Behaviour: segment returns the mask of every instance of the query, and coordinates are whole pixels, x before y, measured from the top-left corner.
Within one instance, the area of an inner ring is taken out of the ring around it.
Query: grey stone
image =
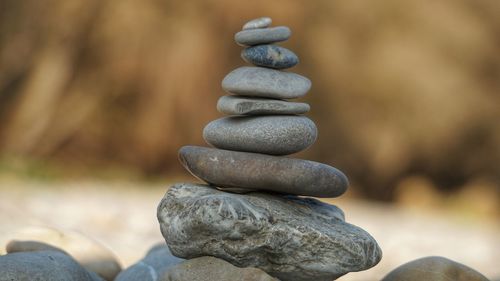
[[[238,95],[282,99],[290,99],[302,97],[308,92],[311,87],[311,81],[305,77],[294,73],[287,72],[261,67],[240,67],[229,73],[222,81],[222,88],[227,92]]]
[[[7,250],[11,252],[48,250],[47,246],[54,247],[69,254],[85,268],[90,271],[98,274],[106,280],[114,280],[115,276],[121,271],[121,267],[117,260],[111,251],[93,239],[82,234],[76,231],[59,229],[44,227],[28,227],[12,233],[12,237]]]
[[[263,28],[255,29],[251,29],[243,30],[235,34],[235,40],[239,45],[248,46],[256,45],[261,44],[266,44],[283,41],[287,40],[291,35],[291,31],[288,27],[284,26],[280,26],[276,27]]]
[[[203,185],[191,184],[176,184],[170,188],[158,206],[158,217],[162,233],[174,255],[185,258],[192,258],[205,255],[221,258],[239,267],[256,267],[281,280],[299,281],[306,280],[328,281],[353,271],[361,271],[374,266],[380,261],[382,253],[374,238],[360,228],[345,222],[343,212],[337,207],[312,198],[303,198],[295,196],[282,196],[265,193],[251,193],[244,195],[228,193]]]
[[[154,281],[165,280],[162,276],[169,268],[183,261],[183,259],[173,256],[165,243],[163,243],[152,248],[142,260],[131,266],[123,271],[116,277],[115,281],[133,281],[137,280],[148,281]]]
[[[213,257],[206,256],[185,261],[173,267],[167,271],[162,280],[167,281],[233,281],[237,280],[244,281],[279,281],[258,268],[239,268],[223,260]]]
[[[37,251],[35,252],[20,252],[8,254],[0,257],[0,281],[27,281],[32,280],[69,281],[103,281],[97,274],[88,271],[79,264],[71,257],[59,251]]]
[[[238,96],[223,96],[218,99],[217,108],[219,112],[230,115],[269,115],[292,114],[302,114],[307,112],[310,110],[310,106],[306,103],[299,103],[273,99],[258,98],[254,98]]]
[[[426,257],[409,262],[400,266],[392,271],[381,280],[384,281],[419,281],[423,280],[442,281],[446,281],[450,280],[457,281],[488,281],[488,279],[480,273],[467,266],[464,265],[443,257],[432,256],[430,257]]]
[[[296,65],[299,61],[299,60],[295,53],[285,48],[279,46],[273,45],[259,45],[243,49],[241,53],[241,57],[247,62],[259,66],[272,68],[279,69],[283,69],[292,67]]]
[[[264,190],[288,194],[322,197],[336,197],[342,195],[346,190],[349,184],[345,175],[333,167],[320,163],[306,160],[252,153],[240,152],[193,146],[184,146],[179,151],[179,158],[184,167],[195,176],[206,182],[221,188],[240,188]]]
[[[249,21],[243,25],[243,30],[253,29],[264,28],[269,27],[272,23],[272,19],[269,17],[261,17]]]
[[[270,115],[268,116],[235,116],[220,118],[209,123],[203,130],[203,137],[206,142],[218,148],[230,150],[260,153],[275,155],[286,155],[302,151],[314,143],[317,136],[317,129],[313,121],[304,116],[286,115]]]

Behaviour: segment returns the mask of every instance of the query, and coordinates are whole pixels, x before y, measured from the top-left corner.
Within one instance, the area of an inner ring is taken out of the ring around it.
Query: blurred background
[[[294,51],[300,58],[300,64],[290,70],[311,78],[313,89],[301,100],[311,105],[309,116],[318,125],[319,139],[309,150],[293,156],[321,162],[340,168],[350,179],[352,185],[347,196],[362,205],[391,209],[385,215],[411,208],[442,213],[463,223],[478,223],[498,234],[500,215],[500,3],[496,0],[427,0],[271,1],[77,0],[1,0],[0,5],[0,183],[4,197],[23,187],[33,192],[38,184],[50,190],[57,186],[57,193],[76,182],[100,182],[98,190],[120,182],[146,190],[180,179],[194,181],[177,161],[177,151],[183,144],[206,145],[201,137],[203,127],[210,121],[222,116],[214,106],[223,92],[219,83],[228,72],[245,64],[240,57],[241,48],[234,43],[233,36],[247,20],[262,16],[272,16],[274,25],[288,25],[292,30],[292,37],[282,45]],[[486,242],[487,253],[500,252],[499,239]],[[485,261],[494,256],[467,250],[463,256],[472,258],[482,254]],[[490,274],[500,276],[500,271],[490,268]]]

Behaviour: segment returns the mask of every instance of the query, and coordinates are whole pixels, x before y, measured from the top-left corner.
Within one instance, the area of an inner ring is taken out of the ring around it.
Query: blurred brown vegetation
[[[78,0],[1,0],[0,8],[0,154],[4,162],[37,160],[69,167],[128,167],[148,176],[181,171],[176,156],[179,147],[186,144],[205,145],[200,134],[206,123],[220,116],[215,109],[216,99],[223,94],[220,83],[225,74],[244,63],[239,56],[241,48],[234,43],[233,36],[246,20],[260,16],[272,16],[275,25],[289,25],[294,33],[284,45],[299,54],[302,63],[290,70],[308,76],[313,81],[313,89],[303,100],[311,104],[312,111],[309,115],[318,125],[319,139],[312,148],[298,156],[334,165],[345,171],[360,194],[373,198],[392,199],[408,177],[419,177],[444,192],[479,182],[498,193],[500,172],[500,0],[432,0],[260,1]]]

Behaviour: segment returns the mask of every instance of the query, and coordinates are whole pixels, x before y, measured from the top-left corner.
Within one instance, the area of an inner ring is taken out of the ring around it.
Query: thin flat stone
[[[247,62],[258,66],[267,67],[277,69],[284,69],[292,67],[296,65],[299,61],[297,55],[288,49],[279,46],[273,45],[259,45],[243,49],[241,53],[241,57]]]
[[[419,281],[423,280],[442,281],[447,281],[451,280],[456,281],[488,281],[488,278],[475,270],[467,266],[446,258],[437,256],[429,256],[431,257],[426,257],[415,260],[402,265],[392,271],[381,280],[384,281]]]
[[[235,41],[240,45],[247,46],[251,46],[261,44],[266,44],[278,42],[287,40],[291,35],[291,31],[288,27],[284,26],[280,26],[276,27],[262,28],[255,29],[251,29],[243,30],[235,34]]]
[[[299,152],[310,146],[315,142],[317,135],[317,129],[313,121],[304,116],[288,115],[269,115],[265,116],[238,116],[224,117],[211,122],[203,129],[203,137],[208,144],[218,148],[230,150],[260,153],[275,155],[287,155]]]
[[[244,97],[242,96],[223,96],[218,99],[217,108],[219,112],[230,115],[266,115],[299,114],[304,114],[310,110],[310,106],[306,103],[299,103],[273,99]]]
[[[362,229],[344,221],[344,213],[338,208],[311,198],[302,198],[295,196],[282,196],[265,193],[251,193],[244,195],[223,192],[204,185],[190,184],[177,184],[171,187],[158,206],[157,214],[162,234],[170,247],[173,254],[185,258],[192,258],[200,256],[214,256],[225,260],[239,267],[256,267],[281,280],[294,281],[330,281],[349,272],[365,270],[377,264],[382,257],[382,253],[374,238]]]
[[[261,17],[249,21],[243,25],[243,30],[253,29],[264,28],[269,27],[272,23],[272,19],[269,17]]]
[[[307,78],[298,74],[260,67],[240,67],[227,74],[222,82],[222,87],[226,92],[238,95],[280,99],[290,99],[302,97],[311,89],[311,81]]]
[[[179,264],[174,266],[162,275],[160,280],[169,281],[236,281],[279,281],[258,268],[239,268],[221,259],[209,256],[205,256],[187,260]]]
[[[349,184],[347,178],[342,172],[335,168],[325,164],[306,160],[252,153],[232,151],[195,146],[184,146],[179,151],[179,158],[183,166],[196,177],[219,188],[240,188],[264,190],[282,193],[318,197],[338,197],[345,192]]]

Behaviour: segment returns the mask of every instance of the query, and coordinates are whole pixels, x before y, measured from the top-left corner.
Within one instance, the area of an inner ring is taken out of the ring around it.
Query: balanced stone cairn
[[[292,32],[285,26],[271,27],[271,18],[259,18],[246,23],[241,31],[235,35],[235,41],[246,48],[241,52],[242,59],[256,66],[240,67],[228,74],[222,81],[222,88],[230,94],[219,99],[216,109],[229,116],[211,122],[204,128],[203,137],[213,148],[186,146],[180,149],[179,158],[185,168],[196,177],[204,181],[209,185],[185,183],[172,185],[159,205],[157,214],[162,233],[172,253],[176,256],[187,259],[208,256],[220,258],[238,267],[256,267],[281,280],[333,280],[349,272],[365,270],[374,266],[381,260],[381,250],[372,236],[360,228],[346,222],[343,211],[337,207],[306,196],[319,197],[336,197],[342,195],[348,187],[348,180],[342,172],[333,167],[312,161],[283,157],[306,149],[316,141],[317,129],[313,121],[302,115],[310,110],[309,104],[286,101],[304,96],[312,86],[310,80],[298,74],[282,71],[297,64],[299,60],[293,52],[273,43],[287,40]]]

